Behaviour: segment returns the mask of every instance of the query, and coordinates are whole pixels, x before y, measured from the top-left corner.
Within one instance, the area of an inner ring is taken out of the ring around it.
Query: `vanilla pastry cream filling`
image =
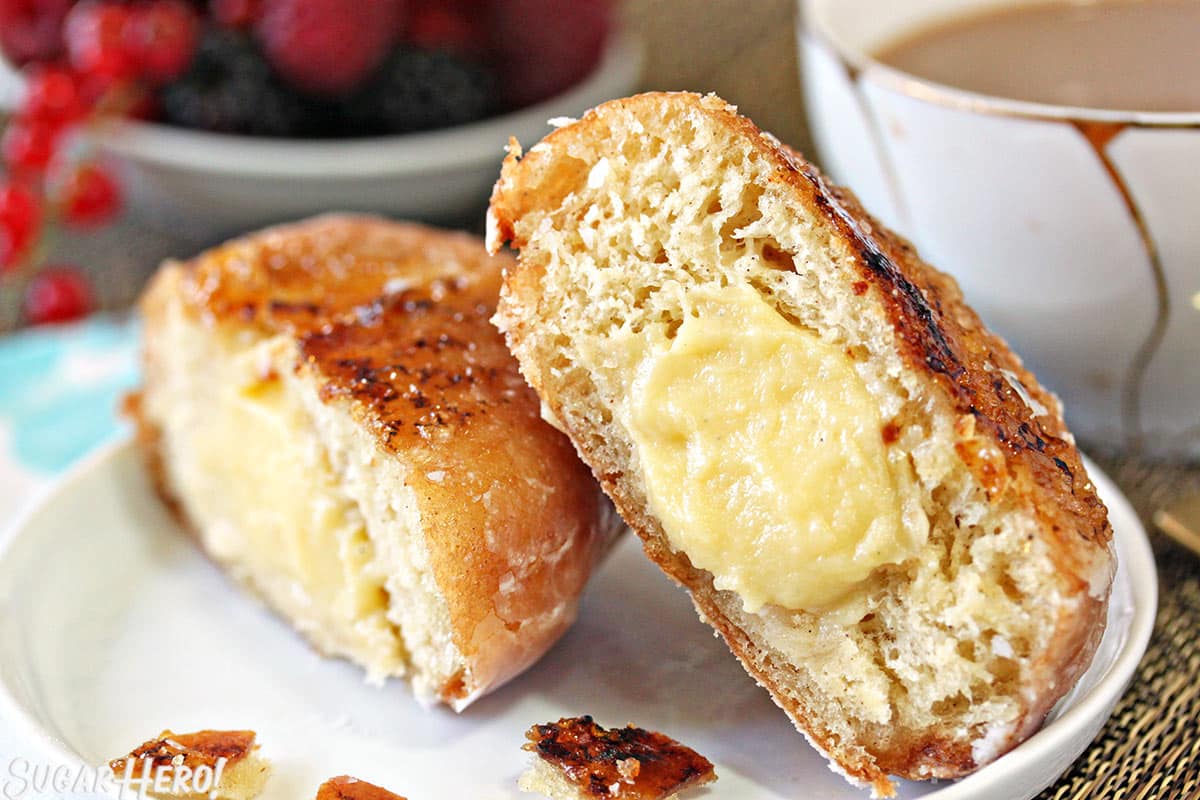
[[[238,576],[253,578],[258,588],[287,610],[302,630],[317,637],[323,650],[388,653],[384,674],[403,671],[403,650],[387,617],[388,601],[364,520],[356,504],[343,494],[311,430],[311,422],[280,377],[291,364],[285,359],[271,363],[270,375],[260,376],[273,343],[269,342],[230,358],[219,367],[224,371],[200,425],[175,426],[191,443],[180,452],[192,454],[193,459],[175,480],[186,486],[208,548],[217,559],[230,565]]]
[[[844,350],[785,320],[755,289],[745,285],[716,289],[695,303],[673,337],[629,335],[620,340],[640,349],[631,405],[625,416],[640,457],[650,506],[674,548],[686,553],[693,564],[713,574],[716,588],[735,591],[751,613],[770,603],[788,609],[816,610],[839,604],[878,566],[901,562],[924,544],[928,525],[905,524],[905,497],[888,460],[879,408]]]

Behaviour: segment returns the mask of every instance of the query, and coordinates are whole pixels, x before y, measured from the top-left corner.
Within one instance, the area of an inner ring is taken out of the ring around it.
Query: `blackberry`
[[[493,72],[481,63],[461,58],[445,51],[402,47],[390,55],[367,83],[346,100],[344,106],[349,135],[372,135],[410,132],[455,126],[487,117],[498,108],[497,84]]]
[[[215,28],[204,33],[191,66],[184,75],[161,90],[160,99],[164,121],[182,126],[218,132],[270,136],[305,136],[312,127],[312,109],[308,100],[281,82],[250,39],[239,32]]]

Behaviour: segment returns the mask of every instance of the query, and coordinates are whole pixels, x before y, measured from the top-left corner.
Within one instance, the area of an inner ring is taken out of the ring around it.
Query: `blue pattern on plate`
[[[127,427],[119,418],[118,405],[122,395],[136,384],[138,375],[136,352],[138,325],[133,321],[97,316],[73,325],[30,329],[0,339],[0,425],[8,430],[9,455],[21,465],[42,472],[57,473],[99,445],[111,439]]]

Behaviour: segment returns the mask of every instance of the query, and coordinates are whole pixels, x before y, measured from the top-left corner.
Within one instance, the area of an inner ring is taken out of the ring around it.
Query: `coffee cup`
[[[993,0],[799,0],[801,65],[810,127],[820,163],[836,180],[849,186],[881,220],[915,242],[926,260],[957,278],[969,302],[1063,401],[1069,423],[1086,446],[1164,458],[1200,459],[1200,111],[1143,112],[1049,104],[985,95],[926,80],[884,64],[872,55],[893,41],[958,15],[1004,6]]]

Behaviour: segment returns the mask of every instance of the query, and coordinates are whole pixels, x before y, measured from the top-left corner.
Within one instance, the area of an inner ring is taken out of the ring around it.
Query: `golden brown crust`
[[[689,113],[706,115],[739,135],[773,167],[772,179],[788,189],[796,202],[827,223],[852,256],[857,275],[847,277],[847,289],[860,296],[870,291],[884,303],[907,367],[924,376],[960,418],[958,455],[995,503],[1008,499],[1035,512],[1061,576],[1082,599],[1074,614],[1061,615],[1052,645],[1035,668],[1023,714],[997,752],[1010,748],[1038,729],[1052,705],[1085,670],[1103,633],[1108,582],[1112,577],[1111,526],[1063,420],[1057,399],[1045,391],[1002,340],[986,328],[965,301],[955,281],[922,261],[911,245],[872,218],[849,191],[831,185],[817,169],[717,98],[681,93],[652,93],[610,102],[586,114],[581,123],[551,132],[537,149],[524,155],[513,141],[491,200],[489,247],[509,242],[519,250],[524,244],[515,222],[532,210],[552,207],[586,177],[587,165],[580,160],[558,174],[537,163],[572,150],[572,141],[589,135],[588,122],[600,114],[664,103],[687,103]],[[671,550],[657,522],[642,507],[622,464],[601,458],[593,429],[573,422],[554,392],[547,392],[535,370],[527,376],[552,412],[560,419],[630,527],[642,538],[649,558],[690,591],[698,610],[720,633],[745,667],[822,751],[839,754],[837,737],[777,688],[776,677],[791,668],[754,644],[723,612],[709,573],[694,568],[685,555]],[[886,775],[956,777],[977,767],[970,744],[944,740],[933,734],[853,763],[838,756],[839,768],[885,797],[895,792]],[[506,275],[506,291],[513,304],[536,302],[538,277],[523,263]],[[504,319],[513,349],[533,333],[519,314]],[[1022,383],[1034,404],[1049,411],[1038,415],[1005,374]]]
[[[183,271],[173,290],[152,285],[142,303],[149,330],[163,310],[163,291],[179,291],[189,311],[209,326],[294,337],[300,357],[296,370],[313,375],[327,403],[340,404],[374,435],[382,451],[405,462],[417,500],[434,577],[448,607],[454,643],[469,664],[468,673],[451,676],[440,689],[441,700],[459,706],[523,670],[545,651],[574,619],[572,609],[597,558],[609,546],[617,530],[617,518],[565,437],[540,419],[538,402],[489,319],[494,311],[503,269],[513,263],[507,256],[489,256],[477,237],[370,217],[332,215],[274,228],[227,243],[185,264],[165,267]],[[170,498],[157,453],[157,430],[137,413],[136,399],[129,405],[160,494]]]
[[[173,767],[186,766],[193,770],[200,766],[215,767],[220,759],[224,759],[227,765],[233,765],[249,756],[257,748],[255,732],[247,730],[231,731],[205,730],[191,733],[177,734],[165,729],[157,738],[147,741],[133,750],[126,756],[111,760],[109,765],[114,774],[120,775],[125,771],[130,762],[134,762],[134,772],[140,772],[145,761],[149,761],[152,767]]]
[[[315,800],[405,800],[405,798],[380,787],[350,776],[343,775],[331,778],[319,787]]]
[[[1001,338],[989,331],[963,297],[956,281],[923,261],[912,245],[869,215],[850,190],[834,186],[792,149],[779,146],[776,153],[790,180],[811,208],[820,209],[859,253],[858,264],[865,280],[874,282],[884,299],[909,367],[921,371],[940,385],[970,430],[961,430],[957,448],[960,458],[994,499],[1008,492],[1022,497],[1038,516],[1041,530],[1062,577],[1075,580],[1075,588],[1084,598],[1082,607],[1071,617],[1060,617],[1051,650],[1046,651],[1034,673],[1045,690],[1031,696],[1009,739],[1008,749],[1038,730],[1056,700],[1087,668],[1105,630],[1106,599],[1089,594],[1088,579],[1094,575],[1096,546],[1109,547],[1113,535],[1106,508],[1097,494],[1060,412],[1058,400],[1046,391]],[[913,776],[932,766],[950,776],[966,774],[977,768],[970,747],[929,738],[899,750],[875,754],[880,768],[887,773]],[[1014,376],[1038,404],[1054,412],[1036,415],[1004,372]],[[764,135],[745,119],[737,116],[759,136]]]
[[[447,287],[455,287],[456,295],[494,304],[502,269],[511,262],[506,256],[488,256],[475,236],[361,215],[328,215],[276,227],[230,241],[188,262],[189,273],[183,288],[191,305],[212,320],[242,325],[257,324],[269,330],[303,335],[339,320],[352,321],[358,312],[369,312],[382,298],[400,294],[405,289],[418,289],[440,302]]]
[[[324,382],[323,393],[328,401],[346,400],[384,446],[414,464],[411,479],[422,507],[433,568],[461,636],[455,642],[466,655],[478,653],[488,638],[518,632],[525,621],[580,593],[599,549],[606,541],[604,501],[567,439],[540,419],[540,405],[490,321],[495,299],[483,291],[461,290],[451,283],[437,301],[419,289],[410,289],[362,313],[354,322],[334,324],[301,338],[301,355]],[[502,583],[516,565],[524,581],[524,591],[502,593]],[[460,683],[445,687],[448,698],[460,697],[471,690]],[[498,557],[479,557],[490,549]],[[481,498],[496,498],[490,508]]]
[[[1059,405],[1000,338],[986,328],[964,299],[955,280],[921,260],[912,245],[871,217],[849,190],[829,185],[823,175],[791,149],[777,148],[778,158],[794,177],[793,183],[811,208],[819,208],[858,252],[858,263],[864,278],[875,283],[886,303],[909,366],[937,381],[961,413],[975,420],[974,439],[998,444],[1006,455],[1002,466],[981,455],[978,448],[963,447],[959,454],[978,479],[992,494],[1012,490],[1032,496],[1048,530],[1064,544],[1054,552],[1070,553],[1075,549],[1067,537],[1079,536],[1092,543],[1109,543],[1112,533],[1106,509],[1089,480],[1080,455],[1059,413],[1036,415],[1003,371],[1012,372],[1038,403],[1050,410]]]
[[[619,797],[634,800],[658,800],[716,780],[712,763],[698,753],[661,733],[649,731],[630,725],[624,728],[605,729],[587,715],[534,726],[526,734],[527,742],[523,747],[557,770],[575,786],[582,797],[595,798]]]

